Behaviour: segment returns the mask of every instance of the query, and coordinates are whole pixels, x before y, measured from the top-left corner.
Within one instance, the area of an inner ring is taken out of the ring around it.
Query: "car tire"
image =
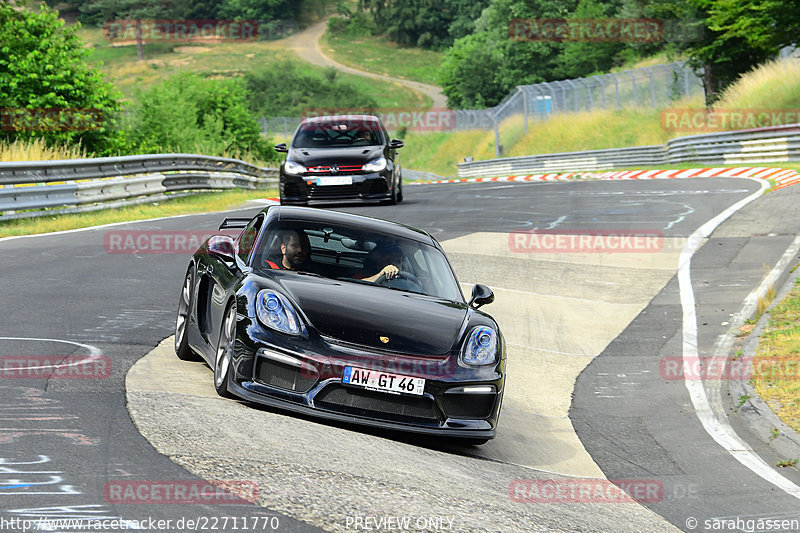
[[[386,203],[389,205],[396,205],[398,202],[398,187],[397,185],[393,185],[391,193],[390,198]]]
[[[403,194],[402,175],[399,180],[399,188],[397,196],[397,203],[399,203],[403,201]]]
[[[194,270],[191,266],[187,272],[179,300],[174,341],[175,351],[178,358],[185,361],[191,361],[199,359],[189,346],[188,341],[188,326],[190,321],[193,304],[194,286]]]
[[[231,302],[226,310],[220,329],[220,333],[214,360],[214,386],[216,391],[221,397],[232,398],[233,396],[228,389],[228,382],[233,355],[233,346],[235,341],[236,319],[236,309],[235,302]]]

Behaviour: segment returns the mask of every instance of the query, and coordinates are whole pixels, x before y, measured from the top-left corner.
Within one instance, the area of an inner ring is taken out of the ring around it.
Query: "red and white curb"
[[[767,180],[772,179],[776,184],[775,189],[783,188],[800,182],[800,174],[797,170],[765,167],[745,167],[723,168],[714,168],[683,169],[671,170],[643,170],[623,171],[556,173],[495,177],[454,179],[425,182],[417,182],[413,184],[479,183],[484,182],[524,182],[547,181],[602,180],[653,179],[677,179],[703,177],[753,177]]]
[[[800,182],[800,174],[797,170],[766,167],[720,167],[718,168],[681,169],[671,170],[647,170],[591,172],[556,173],[494,177],[467,178],[407,183],[411,185],[500,182],[572,181],[587,180],[634,180],[657,179],[675,179],[713,177],[750,177],[775,181],[774,191]],[[279,198],[266,198],[257,201],[266,205],[276,205],[280,203]]]

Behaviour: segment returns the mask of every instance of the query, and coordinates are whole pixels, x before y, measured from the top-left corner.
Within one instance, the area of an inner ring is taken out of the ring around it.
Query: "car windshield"
[[[356,119],[343,119],[338,121],[322,120],[314,120],[302,124],[298,129],[291,146],[297,148],[316,148],[354,146],[370,146],[382,144],[382,137],[380,131],[380,127],[376,121]]]
[[[451,268],[444,254],[433,246],[409,239],[371,232],[357,227],[316,223],[294,222],[275,222],[266,227],[253,257],[253,268],[266,272],[273,269],[295,270],[300,274],[312,274],[349,283],[370,285],[389,289],[423,294],[463,303],[463,298]],[[283,261],[287,242],[303,242],[306,238],[310,246],[309,253],[301,257],[302,261],[290,269],[285,268]],[[395,266],[397,274],[389,277],[379,275],[390,264]]]

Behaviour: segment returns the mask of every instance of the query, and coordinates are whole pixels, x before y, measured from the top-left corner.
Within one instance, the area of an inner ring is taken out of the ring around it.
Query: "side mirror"
[[[227,262],[235,263],[235,245],[233,240],[230,236],[224,235],[217,235],[210,238],[208,244],[208,253],[216,256]]]
[[[469,302],[469,306],[474,306],[476,309],[483,305],[492,303],[494,300],[494,295],[492,290],[484,284],[476,284],[473,288],[471,298]]]
[[[281,143],[274,145],[275,152],[287,153],[288,149],[286,143]]]
[[[389,146],[390,149],[398,149],[403,147],[405,143],[401,140],[397,139],[394,139],[390,141]]]

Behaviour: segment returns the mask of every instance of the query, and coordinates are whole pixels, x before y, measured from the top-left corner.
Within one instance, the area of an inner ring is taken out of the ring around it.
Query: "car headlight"
[[[260,322],[265,326],[283,333],[294,335],[300,334],[300,323],[297,314],[292,306],[285,297],[279,294],[265,289],[260,291],[257,296],[256,305],[257,316]]]
[[[461,357],[462,362],[468,365],[475,366],[480,366],[492,364],[496,361],[496,333],[492,328],[485,326],[478,326],[473,328],[464,345],[462,350]]]
[[[362,166],[362,171],[376,172],[381,171],[385,169],[387,165],[387,161],[383,156],[368,162]]]
[[[307,171],[306,167],[300,164],[293,161],[289,161],[287,160],[284,164],[284,170],[287,174],[296,175],[302,174]]]

